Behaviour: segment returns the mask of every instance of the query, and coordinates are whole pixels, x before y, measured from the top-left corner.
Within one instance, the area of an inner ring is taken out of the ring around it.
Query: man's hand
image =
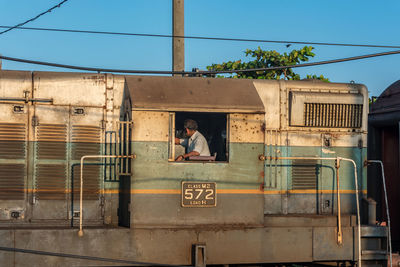
[[[183,155],[179,155],[175,160],[176,161],[183,161],[185,159]]]
[[[175,144],[178,145],[180,144],[180,139],[175,137]]]

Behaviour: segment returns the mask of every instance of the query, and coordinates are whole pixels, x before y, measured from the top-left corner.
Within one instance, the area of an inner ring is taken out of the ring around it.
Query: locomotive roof
[[[368,123],[371,125],[378,126],[382,127],[383,126],[397,125],[400,120],[400,79],[389,86],[377,99],[371,106],[370,111],[368,118]]]
[[[209,78],[187,77],[139,76],[125,76],[132,103],[132,108],[137,109],[143,109],[187,111],[214,111],[235,112],[258,113],[264,113],[264,107],[262,102],[252,81],[247,80]]]
[[[399,112],[400,110],[400,79],[392,84],[380,95],[376,101],[371,107],[371,113],[378,113],[395,112]]]

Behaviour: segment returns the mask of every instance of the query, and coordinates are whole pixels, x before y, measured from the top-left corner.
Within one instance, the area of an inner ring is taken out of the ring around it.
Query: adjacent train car
[[[132,264],[204,265],[317,263],[322,264],[386,264],[386,227],[372,225],[359,226],[357,202],[366,195],[366,148],[368,99],[366,87],[356,84],[325,83],[314,81],[276,81],[181,77],[126,76],[105,74],[0,71],[0,220],[0,261],[9,266]],[[189,118],[197,121],[201,133],[206,137],[212,156],[191,158],[179,162],[174,159],[184,152],[175,142],[175,137],[181,137],[184,121]]]

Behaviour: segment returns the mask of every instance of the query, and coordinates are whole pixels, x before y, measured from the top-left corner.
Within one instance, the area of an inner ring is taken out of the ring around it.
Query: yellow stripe
[[[132,192],[130,193],[135,194],[181,194],[181,190],[179,189],[134,189],[130,191]]]
[[[287,194],[285,193],[294,194],[311,194],[322,193],[326,194],[333,193],[337,193],[337,190],[320,190],[310,189],[306,189],[304,190],[269,190],[264,192],[264,194]],[[349,194],[355,194],[356,192],[356,190],[340,190],[340,193]],[[366,194],[367,192],[367,190],[358,190],[362,193]]]
[[[258,189],[217,189],[217,193],[222,194],[263,194],[263,191],[262,191]]]
[[[261,191],[258,189],[217,189],[217,194],[262,194],[267,195],[292,194],[314,194],[321,193],[328,194],[337,193],[337,190],[316,190],[312,189],[300,190],[275,190]],[[181,194],[181,189],[133,189],[129,191],[132,194]],[[11,188],[7,191],[13,191],[37,193],[40,192],[51,192],[64,193],[66,194],[71,193],[71,190],[44,189],[11,189]],[[121,192],[117,189],[104,189],[106,190],[101,190],[97,193],[104,194],[118,194]],[[340,193],[347,194],[354,194],[357,192],[354,190],[340,190]],[[367,190],[360,190],[360,193],[367,194]]]
[[[288,194],[286,193],[295,194],[311,194],[322,193],[326,194],[333,193],[337,193],[336,190],[281,190],[275,190],[261,191],[257,189],[217,189],[217,194],[260,194],[271,195]],[[181,194],[181,189],[132,189],[130,194]],[[115,189],[113,190],[105,190],[101,193],[110,194],[116,194],[120,191]],[[357,192],[354,190],[340,190],[340,193],[347,194],[354,194]],[[360,192],[366,194],[368,190],[360,190]]]

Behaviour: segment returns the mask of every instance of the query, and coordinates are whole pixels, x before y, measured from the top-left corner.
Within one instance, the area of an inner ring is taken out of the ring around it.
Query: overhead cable
[[[0,247],[0,251],[3,251],[14,252],[32,254],[46,256],[51,256],[69,258],[96,261],[108,262],[126,264],[131,264],[145,266],[156,266],[179,267],[183,267],[185,266],[167,264],[153,263],[134,261],[129,260],[115,259],[100,257],[92,256],[78,255],[74,254],[60,253],[44,251],[36,250],[24,249],[8,247]]]
[[[33,21],[46,14],[52,11],[53,9],[58,8],[63,4],[69,0],[63,0],[58,4],[45,11],[30,19],[29,19],[24,22],[17,24],[18,25],[8,27],[8,29],[1,32],[0,31],[0,35],[10,31],[26,24]],[[2,28],[4,28],[3,26]]]
[[[111,35],[128,36],[149,37],[172,38],[192,39],[203,40],[225,41],[246,42],[269,43],[288,44],[286,45],[293,44],[316,45],[331,46],[363,47],[376,48],[395,48],[399,50],[400,46],[369,44],[362,44],[340,43],[318,42],[312,42],[284,40],[271,40],[259,39],[237,38],[212,37],[200,36],[183,36],[177,35],[155,34],[139,33],[117,32],[103,31],[81,30],[54,28],[28,27],[22,27],[0,26],[0,28],[13,28],[23,30],[47,31],[60,32],[77,33],[90,34]]]
[[[294,68],[307,67],[352,61],[376,57],[390,55],[400,54],[400,50],[399,50],[364,55],[338,59],[330,60],[308,63],[294,65],[280,66],[261,68],[246,69],[224,70],[218,71],[214,70],[210,71],[199,71],[195,72],[183,71],[172,71],[150,70],[139,70],[119,69],[99,68],[79,66],[70,65],[55,63],[40,61],[17,58],[0,55],[0,59],[30,64],[39,65],[43,65],[53,67],[96,72],[113,73],[140,74],[162,74],[166,75],[171,74],[194,75],[202,75],[225,74],[248,72],[260,72],[274,70]]]

